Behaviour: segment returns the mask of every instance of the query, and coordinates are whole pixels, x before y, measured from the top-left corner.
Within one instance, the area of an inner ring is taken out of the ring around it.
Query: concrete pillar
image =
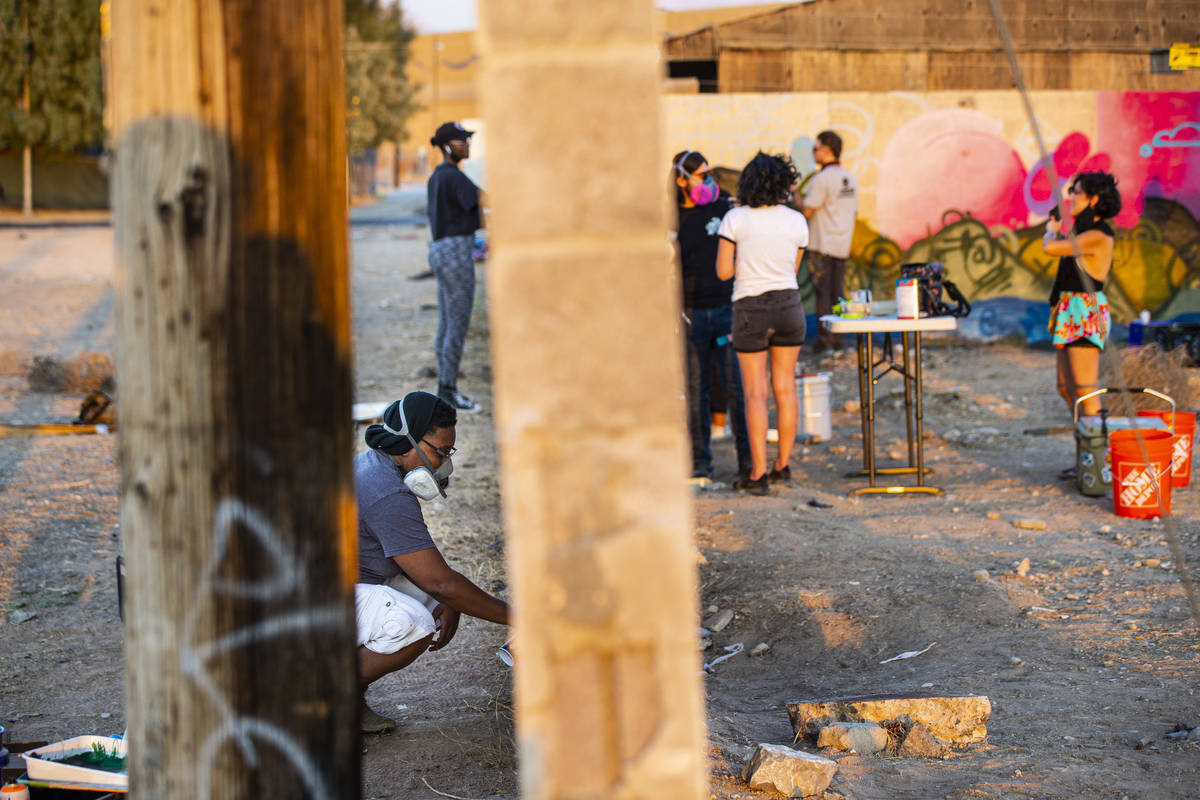
[[[523,798],[698,798],[707,796],[700,663],[696,647],[697,589],[685,437],[678,290],[667,240],[667,164],[661,156],[659,97],[661,77],[651,0],[516,0],[480,4],[481,94],[488,131],[488,188],[493,256],[488,268],[497,422],[511,581],[516,610],[516,704]]]

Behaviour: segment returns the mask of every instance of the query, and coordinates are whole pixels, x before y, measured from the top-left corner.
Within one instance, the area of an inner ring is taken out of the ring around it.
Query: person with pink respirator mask
[[[673,158],[671,174],[678,213],[676,231],[687,339],[688,421],[692,453],[692,478],[710,479],[713,473],[712,432],[714,382],[725,388],[727,414],[736,446],[739,476],[743,477],[750,472],[751,454],[743,407],[743,393],[739,368],[731,347],[733,281],[720,279],[715,271],[721,221],[732,207],[731,198],[717,186],[704,155],[693,151],[682,151]]]

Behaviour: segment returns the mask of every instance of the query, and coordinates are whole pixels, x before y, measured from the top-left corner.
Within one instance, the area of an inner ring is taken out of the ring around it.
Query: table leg
[[[922,374],[921,331],[915,331],[914,365],[916,414],[915,419],[916,434],[917,438],[916,448],[917,486],[924,486],[923,451],[923,409]],[[910,437],[910,449],[912,445]]]
[[[866,382],[870,379],[870,365],[865,350],[864,333],[858,332],[857,339],[858,374],[860,394],[860,413],[862,440],[864,444],[862,456],[863,460],[863,475],[869,468],[869,463],[866,446],[868,423],[868,411]]]
[[[873,345],[872,336],[869,332],[865,334],[866,367],[867,371],[865,381],[867,392],[866,396],[867,424],[864,430],[864,455],[867,461],[867,469],[869,481],[869,487],[874,488],[876,483],[876,475],[874,449],[875,414],[874,405]]]
[[[943,489],[925,485],[924,476],[926,472],[923,456],[923,397],[921,343],[920,331],[915,331],[910,355],[908,332],[903,332],[906,425],[909,449],[909,467],[876,469],[874,458],[874,436],[875,432],[873,346],[869,333],[859,333],[860,396],[863,400],[863,448],[865,468],[862,473],[869,477],[869,486],[851,490],[849,495],[876,494],[902,494],[917,493],[942,495]],[[876,485],[877,475],[911,474],[917,473],[916,486]],[[866,372],[861,368],[866,364]]]
[[[908,467],[914,467],[913,419],[912,398],[912,387],[913,381],[910,362],[910,332],[902,332],[904,390],[906,433],[908,456]]]

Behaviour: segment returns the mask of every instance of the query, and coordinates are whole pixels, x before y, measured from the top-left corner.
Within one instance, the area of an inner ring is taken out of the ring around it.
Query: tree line
[[[106,30],[109,0],[0,0],[0,153],[30,151],[43,155],[68,155],[100,152],[108,146],[103,121],[104,92],[102,42]],[[348,150],[353,154],[404,137],[404,122],[415,108],[414,87],[404,73],[414,32],[405,25],[398,2],[383,0],[345,0],[345,54]]]

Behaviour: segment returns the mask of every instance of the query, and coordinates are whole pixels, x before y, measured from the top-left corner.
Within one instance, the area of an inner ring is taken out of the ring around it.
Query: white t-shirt
[[[810,249],[836,258],[847,258],[850,252],[858,203],[858,185],[854,176],[839,164],[830,164],[821,169],[809,182],[803,202],[803,207],[816,209],[814,214],[810,217],[811,233]]]
[[[725,215],[718,231],[718,236],[735,244],[735,276],[732,301],[777,290],[797,289],[796,263],[799,250],[807,246],[809,239],[808,223],[802,214],[784,205],[757,207],[735,207]]]

